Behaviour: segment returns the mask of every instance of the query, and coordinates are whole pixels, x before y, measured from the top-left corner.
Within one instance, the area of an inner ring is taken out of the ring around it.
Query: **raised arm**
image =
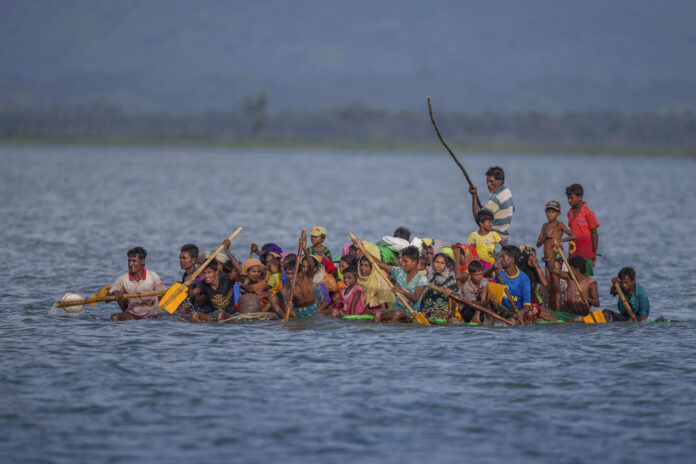
[[[455,275],[455,279],[462,281],[466,281],[469,277],[468,272],[464,271],[461,271],[461,260],[462,262],[461,253],[461,243],[456,243],[453,247],[454,258],[455,264],[455,269],[454,271]]]
[[[472,198],[472,212],[474,220],[475,221],[477,215],[480,209],[479,206],[479,200],[476,186],[471,186],[469,189],[469,193],[471,194]]]
[[[313,277],[317,269],[314,260],[309,253],[306,246],[307,240],[306,232],[303,229],[300,239],[300,245],[304,253],[304,258],[306,259],[308,266],[306,274],[309,277]]]
[[[389,273],[391,272],[391,266],[388,265],[382,262],[380,257],[377,257],[373,255],[366,249],[365,248],[365,252],[371,256],[378,267],[384,271],[384,272]],[[358,247],[362,247],[362,246],[361,242],[359,245],[359,242],[357,238],[356,239],[352,239],[353,243]]]

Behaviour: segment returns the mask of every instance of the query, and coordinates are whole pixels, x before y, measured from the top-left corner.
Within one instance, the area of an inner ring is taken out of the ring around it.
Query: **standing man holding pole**
[[[496,231],[506,243],[509,238],[508,230],[510,226],[514,210],[513,198],[510,189],[504,185],[504,172],[502,168],[496,166],[488,169],[485,174],[488,191],[491,193],[487,203],[482,207],[492,212],[494,217],[492,230]],[[481,207],[477,192],[477,187],[472,185],[468,190],[472,196],[472,212],[475,219]]]

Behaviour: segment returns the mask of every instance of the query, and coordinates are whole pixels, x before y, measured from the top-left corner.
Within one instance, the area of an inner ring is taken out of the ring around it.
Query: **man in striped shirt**
[[[483,207],[492,212],[494,217],[493,224],[493,229],[507,242],[509,238],[508,230],[511,222],[514,209],[512,194],[510,190],[504,185],[504,170],[498,166],[489,168],[486,172],[487,186],[488,190],[491,194],[487,202]],[[476,186],[472,186],[469,191],[472,196],[472,209],[474,220],[480,210],[478,196]]]

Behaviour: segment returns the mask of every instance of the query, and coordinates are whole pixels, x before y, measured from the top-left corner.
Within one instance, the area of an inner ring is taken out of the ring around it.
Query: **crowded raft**
[[[127,250],[128,270],[89,300],[69,293],[57,304],[75,314],[82,306],[102,301],[117,301],[121,311],[111,316],[111,320],[120,321],[155,318],[169,313],[181,320],[194,322],[225,322],[301,318],[315,316],[397,323],[446,324],[525,325],[537,323],[570,322],[645,321],[650,313],[649,300],[632,267],[622,267],[609,284],[611,295],[619,296],[614,310],[601,310],[597,284],[593,278],[597,255],[599,222],[585,201],[583,187],[576,183],[565,189],[568,207],[566,224],[559,220],[562,214],[561,202],[552,199],[544,205],[547,222],[542,224],[536,244],[512,244],[509,233],[514,211],[513,194],[504,184],[505,176],[502,167],[491,167],[486,173],[486,184],[490,195],[485,205],[481,204],[476,186],[471,185],[469,191],[472,197],[472,230],[465,241],[450,243],[434,238],[414,238],[408,228],[400,225],[393,233],[375,241],[361,240],[346,231],[346,244],[332,253],[324,244],[328,231],[324,226],[315,226],[300,234],[297,252],[285,250],[275,243],[250,244],[248,259],[239,260],[230,251],[230,244],[240,231],[241,227],[213,252],[201,252],[194,243],[185,244],[180,248],[179,263],[183,272],[180,281],[167,288],[156,273],[145,266],[147,254],[143,246]]]

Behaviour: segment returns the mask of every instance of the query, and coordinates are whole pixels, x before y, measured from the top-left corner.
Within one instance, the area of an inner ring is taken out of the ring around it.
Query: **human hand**
[[[222,243],[222,244],[225,249],[229,249],[231,242],[229,239],[225,239]]]
[[[499,272],[500,271],[502,270],[502,265],[498,262],[494,262],[493,265],[494,269]]]
[[[259,249],[257,244],[255,243],[251,243],[250,250],[252,253],[259,254]]]
[[[469,187],[469,192],[473,197],[477,196],[477,187],[473,185]]]
[[[303,229],[299,241],[299,243],[303,249],[306,245],[307,241],[307,237],[305,229]]]
[[[620,284],[620,281],[618,277],[614,277],[613,279],[612,277],[612,285]]]

